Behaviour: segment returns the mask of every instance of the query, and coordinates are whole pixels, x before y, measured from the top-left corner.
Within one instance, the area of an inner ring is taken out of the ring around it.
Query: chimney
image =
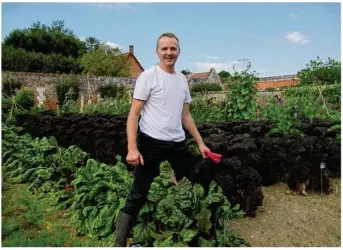
[[[129,47],[129,52],[133,54],[134,54],[134,47],[135,46],[131,45]]]

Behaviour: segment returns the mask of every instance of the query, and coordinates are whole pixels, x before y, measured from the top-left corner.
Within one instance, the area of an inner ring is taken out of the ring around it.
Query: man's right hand
[[[135,150],[129,150],[126,158],[126,161],[130,164],[134,166],[136,166],[140,163],[142,165],[144,165],[143,157],[142,156],[138,150],[137,149]]]

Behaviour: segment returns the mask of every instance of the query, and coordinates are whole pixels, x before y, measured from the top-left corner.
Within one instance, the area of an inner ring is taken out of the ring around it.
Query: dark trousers
[[[140,132],[138,135],[138,148],[143,157],[144,165],[139,165],[135,168],[133,185],[122,211],[123,212],[130,215],[134,218],[136,218],[141,208],[142,208],[146,201],[149,190],[154,178],[160,174],[160,163],[166,160],[172,165],[175,174],[176,180],[180,180],[184,177],[191,179],[190,169],[186,161],[188,152],[188,148],[184,141],[180,142],[170,142],[158,140]]]

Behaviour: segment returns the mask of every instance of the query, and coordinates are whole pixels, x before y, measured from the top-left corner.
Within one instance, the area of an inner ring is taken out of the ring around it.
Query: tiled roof
[[[209,72],[203,72],[199,73],[195,73],[190,75],[190,78],[195,79],[207,79],[209,75]]]

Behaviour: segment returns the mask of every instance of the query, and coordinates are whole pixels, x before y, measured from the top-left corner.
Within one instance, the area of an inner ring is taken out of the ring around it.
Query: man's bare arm
[[[140,160],[142,165],[143,165],[143,159],[139,152],[138,153],[137,140],[138,119],[139,117],[142,109],[145,103],[145,101],[136,99],[133,99],[129,115],[127,121],[127,128],[128,150],[128,154],[127,159],[128,163],[132,164],[133,165],[137,165],[139,160]]]

